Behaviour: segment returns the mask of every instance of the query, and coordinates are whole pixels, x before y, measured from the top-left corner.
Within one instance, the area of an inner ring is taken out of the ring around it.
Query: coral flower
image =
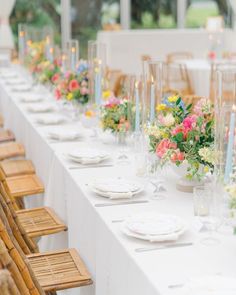
[[[53,79],[51,79],[53,83],[55,83],[59,80],[60,76],[60,74],[59,73],[55,73],[52,78]]]
[[[71,92],[75,91],[79,89],[79,84],[77,80],[74,79],[70,81],[69,85],[69,89]]]
[[[163,158],[166,153],[169,149],[175,149],[177,148],[177,144],[173,142],[172,142],[168,139],[164,139],[157,145],[156,152],[156,153],[159,158]]]

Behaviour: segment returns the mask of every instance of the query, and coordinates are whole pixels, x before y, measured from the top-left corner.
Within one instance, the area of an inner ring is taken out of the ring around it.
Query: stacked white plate
[[[129,199],[141,192],[143,190],[143,186],[139,182],[130,180],[122,179],[111,178],[111,179],[98,180],[94,182],[91,184],[91,188],[94,192],[100,196],[101,196],[112,199]]]
[[[186,225],[184,221],[180,217],[172,215],[162,214],[158,214],[154,212],[148,212],[136,215],[135,215],[128,218],[123,222],[122,226],[122,230],[126,235],[140,239],[145,240],[152,242],[173,241],[178,239],[180,235],[182,235],[186,230]]]
[[[57,130],[53,130],[48,133],[48,137],[51,139],[59,141],[71,141],[76,140],[80,137],[80,133],[78,131],[74,130],[56,129]]]
[[[53,112],[55,109],[55,105],[54,105],[50,103],[45,103],[43,104],[34,104],[28,105],[27,110],[29,111],[27,112],[36,113],[42,113]]]
[[[26,103],[33,103],[40,102],[44,100],[45,99],[41,97],[43,96],[36,94],[29,94],[31,95],[26,95],[20,98],[20,101]]]
[[[65,117],[59,115],[53,114],[45,114],[41,116],[36,118],[36,122],[42,125],[55,125],[59,124],[64,123],[66,119],[65,118]]]
[[[32,85],[28,84],[22,84],[20,85],[16,85],[10,89],[13,91],[18,92],[26,92],[31,90],[32,89]]]
[[[235,295],[236,293],[236,282],[235,278],[226,277],[214,275],[215,276],[209,276],[194,278],[190,279],[176,294],[177,295],[190,295],[188,294],[195,295]]]
[[[7,80],[8,79],[16,79],[18,77],[16,73],[12,72],[5,71],[7,72],[2,72],[0,75],[0,77]]]
[[[109,158],[109,157],[108,153],[101,151],[93,149],[75,149],[67,154],[67,157],[71,160],[78,163],[86,165],[93,164],[97,164]]]

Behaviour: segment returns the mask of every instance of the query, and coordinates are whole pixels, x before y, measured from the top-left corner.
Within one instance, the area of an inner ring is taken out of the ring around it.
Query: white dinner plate
[[[65,122],[67,120],[62,116],[61,116],[54,114],[48,114],[46,115],[45,113],[45,115],[37,117],[36,120],[37,123],[43,125],[55,125],[60,124]]]
[[[105,152],[93,149],[75,149],[67,154],[68,158],[73,161],[76,162],[84,164],[95,164],[105,160],[109,158],[109,154]]]
[[[46,104],[33,104],[28,106],[27,108],[28,112],[33,113],[44,113],[53,112],[55,109],[55,105],[48,103],[44,103]]]
[[[54,130],[49,132],[48,135],[49,138],[52,139],[60,141],[70,140],[72,141],[77,139],[81,136],[79,132],[75,130],[69,130],[57,129],[59,130]]]
[[[126,199],[131,198],[136,195],[140,193],[143,189],[143,185],[136,181],[122,179],[112,178],[110,179],[99,180],[94,182],[90,185],[91,188],[97,195],[112,199]]]
[[[156,215],[156,220],[158,220],[158,214],[151,212],[147,212],[147,213],[127,218],[122,224],[121,229],[124,234],[131,237],[152,242],[176,241],[180,236],[184,234],[187,228],[186,223],[180,218],[174,215],[172,219],[177,221],[178,225],[176,228],[169,226],[170,215],[166,215],[167,225],[164,224],[165,215],[163,213],[161,216],[162,223],[158,221],[155,225],[154,218],[152,224],[148,218],[148,216],[152,216]],[[141,223],[143,219],[143,224]]]
[[[41,95],[29,94],[31,95],[26,95],[22,97],[20,97],[20,101],[26,103],[35,103],[39,102],[44,101],[44,99]]]

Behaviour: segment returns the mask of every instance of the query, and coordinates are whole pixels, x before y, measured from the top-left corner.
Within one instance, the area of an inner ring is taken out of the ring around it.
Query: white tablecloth
[[[110,295],[174,295],[178,291],[168,289],[168,285],[183,283],[188,277],[219,273],[236,277],[236,269],[234,265],[236,258],[236,238],[232,236],[219,236],[221,243],[215,247],[207,247],[198,242],[201,234],[196,234],[191,225],[193,221],[193,214],[192,195],[177,192],[173,184],[168,181],[168,197],[162,201],[153,201],[143,204],[98,208],[93,205],[107,201],[93,194],[87,185],[93,178],[112,176],[135,177],[133,164],[102,168],[72,170],[67,168],[72,165],[66,160],[64,154],[75,147],[86,147],[91,146],[108,150],[114,158],[117,152],[115,146],[92,140],[89,136],[89,131],[82,128],[79,123],[69,122],[62,128],[70,128],[76,124],[83,135],[83,140],[76,142],[52,143],[47,138],[47,132],[55,127],[43,127],[35,123],[36,114],[29,114],[26,109],[26,105],[20,102],[18,94],[12,92],[9,86],[4,85],[4,81],[0,81],[0,101],[1,111],[4,116],[6,128],[10,128],[15,134],[18,141],[24,143],[28,157],[34,162],[38,176],[41,178],[46,188],[46,192],[44,196],[27,197],[27,204],[32,207],[36,205],[44,204],[52,207],[57,213],[68,225],[68,234],[62,233],[43,238],[39,241],[41,251],[45,250],[60,249],[68,246],[76,248],[86,264],[94,281],[94,285],[82,288],[81,292],[77,289],[62,292],[63,294]],[[150,210],[163,213],[175,214],[185,218],[189,225],[189,229],[180,241],[194,241],[194,246],[139,253],[134,252],[136,247],[150,246],[148,242],[141,241],[126,237],[120,230],[120,223],[112,223],[112,220],[124,218],[129,215]],[[147,199],[150,195],[152,188],[148,188],[139,198]]]

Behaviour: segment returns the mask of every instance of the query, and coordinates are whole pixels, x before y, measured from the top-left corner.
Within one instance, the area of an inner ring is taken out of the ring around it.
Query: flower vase
[[[176,186],[177,190],[188,193],[193,193],[193,188],[197,186],[202,185],[204,184],[204,180],[199,180],[196,178],[189,180],[186,176],[188,172],[187,171],[187,165],[188,164],[184,163],[179,166],[172,164],[171,167],[175,175],[176,177],[177,175]]]

